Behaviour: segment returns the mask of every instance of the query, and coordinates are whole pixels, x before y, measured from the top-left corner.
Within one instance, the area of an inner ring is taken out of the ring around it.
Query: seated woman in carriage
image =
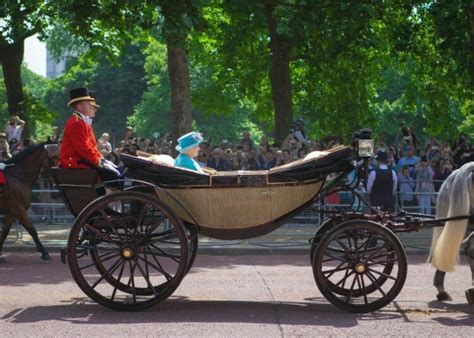
[[[203,142],[203,138],[201,134],[196,132],[191,132],[182,136],[177,140],[179,144],[176,146],[176,150],[180,152],[180,155],[175,159],[174,164],[176,167],[180,167],[196,171],[200,173],[204,172],[198,162],[194,158],[198,157],[199,151],[199,144]]]

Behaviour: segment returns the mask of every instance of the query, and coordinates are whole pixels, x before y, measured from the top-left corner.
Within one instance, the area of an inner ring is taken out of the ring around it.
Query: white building
[[[65,55],[61,56],[60,60],[58,61],[53,57],[47,48],[46,49],[46,77],[52,79],[57,77],[61,75],[65,72],[66,62],[66,60],[67,56]]]

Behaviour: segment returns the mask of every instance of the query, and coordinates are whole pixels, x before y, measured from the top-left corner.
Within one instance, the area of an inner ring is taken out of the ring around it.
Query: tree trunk
[[[171,118],[173,138],[174,141],[182,135],[190,131],[192,127],[192,118],[190,93],[189,72],[186,54],[184,48],[168,46],[167,48],[168,62],[168,71],[171,88]]]
[[[21,75],[21,65],[23,60],[24,48],[24,39],[12,45],[3,45],[0,49],[0,61],[1,61],[7,97],[8,109],[10,115],[20,115],[21,118],[24,118],[24,108],[23,104],[24,98]]]
[[[165,21],[164,30],[164,34],[167,45],[168,72],[171,90],[171,114],[172,134],[174,145],[177,138],[190,131],[192,127],[192,114],[191,109],[190,86],[189,70],[186,51],[186,38],[188,30],[184,22],[184,16],[188,4],[186,0],[172,1],[163,3],[162,8]]]
[[[292,105],[292,90],[290,68],[291,53],[292,47],[289,39],[277,31],[278,20],[274,15],[274,9],[276,5],[272,2],[265,2],[265,11],[270,37],[271,60],[269,73],[270,77],[272,93],[272,98],[275,114],[275,141],[279,142],[283,141],[288,134],[290,124],[293,118]]]

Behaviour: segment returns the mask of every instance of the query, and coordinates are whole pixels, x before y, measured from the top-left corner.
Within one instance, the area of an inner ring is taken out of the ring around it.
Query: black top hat
[[[70,101],[68,102],[68,106],[76,102],[83,101],[91,101],[95,102],[95,93],[91,91],[89,91],[89,89],[85,87],[80,87],[82,88],[78,88],[70,90]]]
[[[388,160],[387,153],[383,151],[378,151],[376,156],[375,159],[380,162],[384,162],[384,163],[388,162]]]

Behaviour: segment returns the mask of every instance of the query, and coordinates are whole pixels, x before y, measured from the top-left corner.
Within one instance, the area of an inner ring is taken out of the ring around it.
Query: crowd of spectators
[[[451,172],[465,163],[474,160],[474,149],[468,142],[467,135],[461,134],[454,145],[450,146],[443,144],[432,137],[423,143],[417,138],[412,127],[401,126],[395,143],[387,144],[383,136],[377,138],[375,142],[375,152],[386,152],[388,160],[388,167],[396,172],[398,178],[397,201],[402,207],[430,214],[436,199],[436,193],[445,179],[449,176]],[[265,170],[303,158],[309,153],[316,150],[325,150],[343,142],[339,137],[327,137],[321,140],[310,140],[305,134],[303,121],[299,120],[292,124],[288,135],[281,144],[270,144],[267,136],[263,136],[260,140],[255,140],[248,130],[241,134],[241,139],[234,143],[224,139],[218,143],[212,144],[208,141],[203,141],[197,160],[200,165],[210,167],[219,171],[246,170]],[[173,155],[172,137],[168,134],[155,138],[145,138],[136,136],[131,127],[127,127],[124,138],[118,142],[117,147],[113,150],[107,133],[103,134],[98,141],[99,150],[109,159],[120,166],[120,153],[135,154],[138,150],[153,154],[162,154]],[[329,197],[327,202],[335,204],[341,203],[341,197],[334,195]],[[376,168],[377,162],[373,161],[370,168]]]
[[[457,168],[470,161],[474,161],[474,148],[469,142],[466,134],[461,134],[453,145],[449,146],[431,138],[424,142],[419,139],[412,127],[401,126],[395,142],[388,145],[382,135],[375,140],[375,152],[386,152],[388,160],[388,167],[396,172],[398,180],[397,198],[400,205],[409,208],[418,208],[420,212],[431,213],[436,196],[443,181]],[[280,143],[270,143],[268,137],[264,136],[259,140],[255,140],[249,131],[244,131],[237,143],[225,139],[213,144],[209,141],[202,142],[197,160],[200,164],[220,171],[247,170],[265,170],[303,158],[312,151],[328,149],[343,142],[339,137],[327,137],[321,140],[310,140],[305,134],[303,120],[298,120],[291,124],[288,136]],[[137,137],[132,127],[127,127],[121,139],[116,143],[114,148],[108,133],[103,133],[97,141],[98,148],[106,158],[118,165],[122,165],[120,155],[124,153],[135,155],[140,151],[152,154],[165,154],[173,156],[174,145],[170,134],[155,134],[153,138]],[[21,137],[25,124],[17,115],[9,119],[4,133],[0,133],[0,160],[5,161],[29,144],[29,140]],[[48,142],[59,142],[59,131],[56,126]],[[341,203],[339,196],[330,196],[330,203]],[[377,162],[373,161],[370,166],[375,169]]]
[[[331,138],[316,142],[311,142],[305,134],[302,120],[298,120],[292,124],[290,131],[281,144],[270,144],[267,136],[263,136],[260,140],[254,140],[249,131],[243,131],[241,139],[234,143],[225,139],[216,144],[206,140],[200,144],[200,151],[197,160],[200,165],[209,167],[219,171],[246,170],[266,170],[276,166],[282,165],[304,157],[311,151],[330,148],[342,141],[338,138]],[[127,127],[124,138],[120,141],[113,152],[109,140],[109,135],[105,132],[98,140],[98,147],[105,157],[120,165],[120,154],[125,153],[135,155],[140,151],[152,154],[162,154],[173,155],[172,135],[166,134],[157,138],[144,138],[135,136],[132,128]]]
[[[453,146],[449,146],[440,142],[433,138],[428,139],[423,145],[417,140],[416,135],[412,128],[401,126],[399,133],[399,143],[388,145],[381,138],[376,144],[376,151],[384,151],[387,153],[389,162],[388,167],[396,172],[398,176],[398,182],[397,197],[400,206],[409,210],[427,214],[432,214],[436,199],[436,194],[439,190],[443,181],[456,169],[460,167],[467,162],[474,161],[474,147],[468,143],[468,138],[466,134],[461,134]],[[374,168],[377,163],[372,163]]]

